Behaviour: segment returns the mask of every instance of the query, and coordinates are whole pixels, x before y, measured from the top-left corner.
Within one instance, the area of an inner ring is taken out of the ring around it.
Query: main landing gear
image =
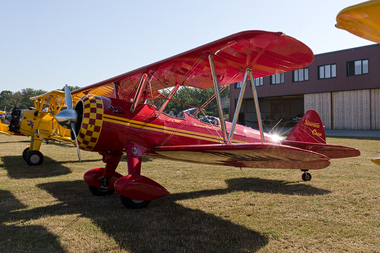
[[[89,187],[91,193],[96,196],[104,196],[109,195],[116,191],[120,196],[122,204],[127,208],[134,209],[143,208],[148,206],[151,200],[159,198],[168,195],[169,193],[166,189],[154,181],[141,175],[141,155],[143,154],[138,153],[137,148],[127,151],[128,175],[124,176],[115,171],[123,152],[115,153],[103,153],[103,160],[106,164],[105,168],[95,168],[85,173],[84,178]]]
[[[305,181],[310,181],[312,177],[310,173],[306,172],[309,170],[301,170],[305,173],[302,174],[302,180]]]
[[[26,161],[28,165],[33,166],[41,165],[44,159],[44,158],[43,154],[39,151],[38,150],[34,150],[30,151],[29,148],[26,148],[23,152],[22,156],[25,161]]]

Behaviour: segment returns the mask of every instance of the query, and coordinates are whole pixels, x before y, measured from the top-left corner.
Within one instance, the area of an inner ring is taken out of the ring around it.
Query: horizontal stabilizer
[[[149,153],[145,153],[144,156],[188,162],[216,165],[226,165],[238,167],[263,168],[294,169],[309,170],[326,168],[330,163],[328,157],[314,152],[293,147],[275,144],[250,143],[248,144],[236,144],[222,145],[218,144],[212,145],[201,145],[161,147],[156,149]]]
[[[378,165],[380,165],[380,157],[375,158],[371,159],[372,162]]]
[[[356,149],[351,147],[335,145],[316,143],[301,142],[285,140],[281,142],[283,145],[287,145],[299,148],[308,150],[322,154],[332,159],[341,158],[345,158],[358,156],[360,155],[360,151]]]

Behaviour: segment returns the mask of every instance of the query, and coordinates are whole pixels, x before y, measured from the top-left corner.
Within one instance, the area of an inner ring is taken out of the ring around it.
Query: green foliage
[[[217,104],[215,96],[214,97],[215,92],[214,88],[205,89],[203,90],[190,87],[181,87],[175,94],[172,99],[169,103],[165,110],[166,112],[173,111],[175,115],[182,111],[193,107],[198,108],[202,107],[210,98],[213,98],[209,104],[205,107],[203,113],[200,113],[200,115],[209,115],[218,116],[218,111]],[[229,98],[229,85],[221,94],[222,98]]]
[[[20,90],[22,91],[13,92],[8,90],[4,90],[0,92],[0,110],[4,110],[8,111],[14,108],[15,107],[24,108],[33,107],[34,105],[33,101],[29,99],[32,97],[38,96],[42,94],[47,93],[47,91],[40,89],[36,90],[31,88],[27,88],[25,89]],[[69,86],[70,91],[72,91],[81,88],[78,86]],[[59,90],[64,91],[64,87]]]
[[[41,89],[37,90],[35,90],[31,88],[25,88],[27,89],[23,89],[20,91],[14,92],[7,90],[5,90],[1,91],[0,96],[0,109],[2,110],[6,110],[8,111],[17,106],[17,107],[22,108],[26,108],[34,106],[33,101],[29,98],[36,96],[46,93],[47,92]]]

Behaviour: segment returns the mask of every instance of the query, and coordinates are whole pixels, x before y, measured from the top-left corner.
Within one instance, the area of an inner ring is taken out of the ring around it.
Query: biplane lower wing
[[[273,144],[251,143],[247,144],[212,145],[171,146],[169,147],[164,146],[153,150],[149,153],[144,154],[144,156],[153,156],[165,159],[214,165],[225,165],[237,167],[264,168],[289,169],[297,169],[306,170],[321,169],[330,165],[329,158],[321,154],[289,146]]]

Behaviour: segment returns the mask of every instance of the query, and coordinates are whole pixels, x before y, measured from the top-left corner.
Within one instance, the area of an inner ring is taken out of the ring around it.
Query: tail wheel
[[[28,165],[32,166],[41,165],[44,159],[44,157],[42,153],[36,150],[34,150],[26,153],[25,159],[28,164]],[[24,151],[25,153],[25,150]]]
[[[111,195],[114,191],[113,189],[109,189],[105,190],[101,189],[100,188],[89,185],[90,192],[94,195],[97,196],[104,196]]]
[[[310,173],[306,172],[305,171],[302,175],[303,182],[304,181],[310,181],[312,177]]]
[[[137,209],[144,208],[148,206],[150,202],[150,200],[136,200],[120,195],[121,200],[123,204],[126,208],[133,209]]]

